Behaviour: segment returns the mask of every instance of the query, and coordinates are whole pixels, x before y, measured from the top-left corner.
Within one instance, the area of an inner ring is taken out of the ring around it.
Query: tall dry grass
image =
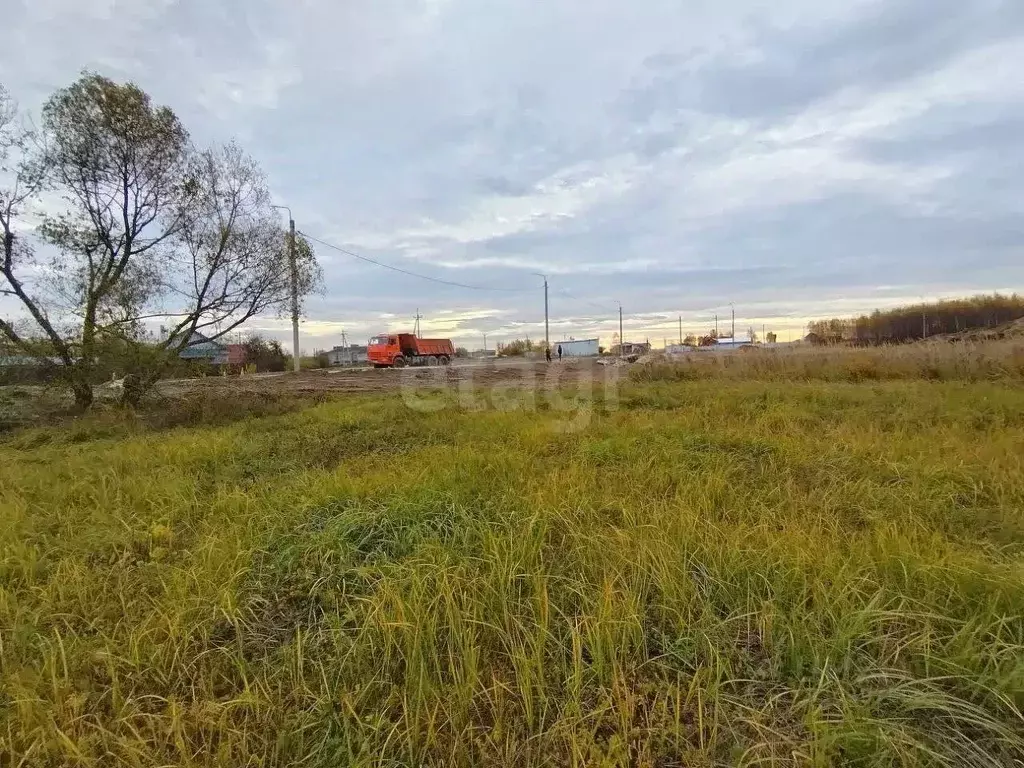
[[[725,352],[693,352],[679,358],[637,366],[630,371],[637,381],[682,380],[705,378],[779,380],[861,381],[918,379],[979,381],[990,380],[1024,380],[1024,340],[996,341],[952,343],[945,341],[871,347],[818,347],[801,345],[790,348],[754,348]]]
[[[556,432],[548,412],[412,412],[393,397],[358,398],[229,425],[126,434],[82,433],[72,442],[49,430],[23,432],[0,448],[0,766],[226,766],[565,765],[570,766],[865,765],[1009,766],[1024,758],[1024,567],[1024,391],[1002,383],[884,382],[875,384],[715,381],[632,385],[614,402],[598,402],[587,430]]]

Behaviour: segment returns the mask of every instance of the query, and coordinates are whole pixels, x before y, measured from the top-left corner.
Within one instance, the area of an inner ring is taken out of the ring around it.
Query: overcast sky
[[[543,337],[542,271],[551,279],[551,338],[610,336],[617,330],[617,301],[623,304],[629,339],[676,337],[681,314],[685,331],[702,331],[735,304],[739,325],[798,332],[808,318],[978,291],[1021,289],[1024,276],[1024,2],[1016,0],[393,0],[4,0],[0,80],[29,111],[85,68],[138,84],[177,112],[199,144],[236,138],[266,169],[278,202],[292,206],[299,230],[362,254],[442,279],[503,290],[471,290],[403,277],[320,246],[328,292],[311,303],[303,347],[327,347],[386,329],[407,330],[418,307],[425,331],[480,347],[481,338]],[[286,336],[272,318],[252,325]]]

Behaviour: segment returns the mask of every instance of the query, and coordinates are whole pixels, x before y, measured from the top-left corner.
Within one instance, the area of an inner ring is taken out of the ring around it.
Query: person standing
[[[545,350],[546,360],[549,364],[552,360],[552,355],[551,351],[550,346],[546,346]]]
[[[563,352],[561,344],[559,344],[557,348],[557,353],[559,361],[561,361]]]

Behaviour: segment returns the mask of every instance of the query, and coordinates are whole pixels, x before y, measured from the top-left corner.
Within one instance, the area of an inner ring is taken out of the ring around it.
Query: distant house
[[[599,355],[599,340],[596,338],[592,339],[576,340],[575,339],[551,342],[552,353],[557,356],[559,346],[562,348],[562,357],[591,357]]]
[[[179,354],[179,358],[190,361],[203,362],[213,366],[243,366],[246,361],[246,349],[244,344],[225,344],[211,339],[197,332],[190,337],[188,345]]]
[[[471,352],[469,357],[478,359],[485,358],[493,358],[497,356],[497,349],[479,349]]]
[[[217,341],[211,339],[195,331],[190,337],[188,343],[179,353],[179,358],[199,362],[205,362],[211,365],[228,364],[228,346]]]
[[[10,354],[0,353],[0,384],[35,383],[40,383],[51,380],[54,376],[59,375],[59,370],[64,364],[60,357],[46,356],[37,357],[19,354]]]
[[[247,357],[247,350],[245,344],[228,344],[227,349],[228,355],[227,364],[233,366],[243,366],[248,362]]]
[[[352,365],[363,364],[368,362],[368,349],[366,346],[354,345],[348,346],[336,346],[326,353],[329,366]]]

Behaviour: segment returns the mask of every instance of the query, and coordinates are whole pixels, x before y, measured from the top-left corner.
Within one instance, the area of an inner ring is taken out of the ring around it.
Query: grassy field
[[[866,347],[796,345],[792,347],[743,349],[737,354],[722,354],[694,351],[671,364],[652,364],[641,366],[633,371],[636,380],[671,380],[678,381],[709,378],[772,381],[800,381],[815,380],[845,382],[862,382],[896,380],[963,381],[1024,380],[1024,336],[1002,340],[952,343],[940,340],[901,345]]]
[[[1019,381],[688,381],[659,368],[595,404],[588,425],[565,431],[566,415],[540,401],[534,411],[410,411],[395,394],[347,396],[299,410],[231,423],[158,429],[111,415],[9,435],[0,449],[0,766],[553,765],[593,766],[872,765],[1008,766],[1024,757],[1024,391]]]

